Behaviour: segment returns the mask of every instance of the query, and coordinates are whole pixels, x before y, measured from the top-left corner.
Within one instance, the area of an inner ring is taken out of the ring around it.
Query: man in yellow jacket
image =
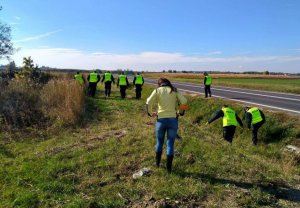
[[[133,85],[135,86],[136,94],[136,99],[140,99],[141,97],[141,95],[142,87],[144,83],[144,79],[142,75],[138,72],[137,73],[135,77],[134,76]]]
[[[211,89],[210,89],[212,82],[212,77],[206,72],[204,72],[204,84],[205,98],[207,98],[209,94],[209,97],[211,97]]]
[[[223,105],[221,110],[219,110],[209,119],[208,124],[209,124],[221,117],[223,118],[223,138],[231,144],[235,133],[236,127],[239,124],[242,128],[243,126],[243,124],[240,118],[239,117],[231,107],[230,109],[227,105]]]
[[[93,97],[95,96],[95,95],[97,84],[100,80],[100,75],[96,72],[98,71],[93,71],[95,72],[91,72],[88,76],[87,79],[89,82],[89,95]]]
[[[85,84],[85,80],[82,73],[78,71],[74,76],[74,79],[78,81],[81,85],[84,85]]]
[[[124,73],[125,72],[121,72],[121,73],[118,78],[117,83],[117,87],[120,87],[120,91],[121,97],[122,98],[124,99],[126,96],[126,90],[129,84],[127,77]]]
[[[261,126],[265,123],[265,116],[263,112],[259,109],[255,107],[251,107],[245,106],[247,107],[244,107],[246,123],[247,123],[247,127],[250,129],[252,126],[252,139],[253,145],[257,145],[258,138],[257,137],[258,131]]]

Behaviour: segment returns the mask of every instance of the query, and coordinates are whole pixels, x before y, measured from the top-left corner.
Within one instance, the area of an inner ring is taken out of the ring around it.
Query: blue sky
[[[75,1],[59,0],[28,0],[24,1],[16,0],[1,0],[3,9],[0,13],[1,21],[11,25],[14,44],[20,50],[12,57],[18,65],[22,65],[22,57],[31,55],[36,64],[54,67],[88,69],[97,68],[106,69],[129,68],[136,70],[166,70],[170,69],[185,70],[260,71],[300,72],[300,1],[296,0],[137,0],[79,0]]]

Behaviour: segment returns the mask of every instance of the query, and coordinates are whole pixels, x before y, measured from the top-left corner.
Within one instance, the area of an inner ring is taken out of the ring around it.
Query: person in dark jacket
[[[211,97],[211,89],[210,89],[212,82],[212,77],[210,75],[209,76],[207,72],[204,72],[204,84],[205,98],[207,98],[209,94],[209,97]]]
[[[223,118],[223,138],[230,143],[232,143],[232,142],[237,124],[239,124],[242,128],[243,126],[243,124],[241,120],[234,110],[230,108],[227,105],[223,105],[221,110],[219,110],[209,119],[208,124],[209,124],[221,117]]]
[[[136,92],[136,99],[140,99],[141,97],[141,95],[142,87],[144,83],[144,79],[142,75],[138,72],[136,76],[134,77],[133,84],[135,86]]]
[[[100,75],[96,72],[98,71],[93,71],[95,72],[91,72],[88,76],[87,79],[89,82],[89,87],[88,85],[89,92],[89,96],[90,96],[94,97],[95,95],[97,84],[100,80]]]
[[[110,71],[106,71],[108,72],[105,72],[103,76],[101,82],[103,83],[104,81],[105,87],[105,94],[106,98],[109,97],[110,97],[111,89],[111,84],[114,83],[115,83],[114,77],[113,76],[111,72]]]
[[[127,77],[124,73],[125,72],[121,72],[121,73],[118,78],[117,83],[117,87],[120,87],[120,91],[121,97],[122,98],[124,99],[126,96],[126,90],[129,84]]]
[[[252,139],[253,145],[257,145],[258,138],[257,137],[258,131],[261,126],[265,123],[265,116],[263,112],[259,109],[255,107],[251,107],[245,106],[247,107],[244,107],[246,123],[248,128],[250,129],[252,125]]]

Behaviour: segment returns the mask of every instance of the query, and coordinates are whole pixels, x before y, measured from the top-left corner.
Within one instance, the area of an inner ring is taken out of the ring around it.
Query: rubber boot
[[[168,173],[171,173],[172,171],[172,164],[174,156],[175,155],[167,155],[167,166],[166,164]]]
[[[162,154],[162,152],[156,152],[156,166],[159,167],[160,165],[161,158]]]

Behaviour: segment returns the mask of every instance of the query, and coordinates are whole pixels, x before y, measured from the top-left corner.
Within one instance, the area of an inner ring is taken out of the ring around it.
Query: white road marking
[[[260,96],[264,97],[268,97],[281,99],[290,100],[296,101],[300,101],[300,99],[291,98],[283,97],[276,96],[270,95],[266,95],[253,93],[240,91],[230,90],[225,89],[211,88],[213,89],[221,91],[233,92],[238,93],[252,95]],[[199,87],[200,89],[200,86],[187,84],[176,83],[176,84],[184,86]],[[260,91],[263,92],[265,91]]]
[[[244,103],[257,105],[266,107],[280,110],[296,113],[300,114],[300,111],[297,111],[284,108],[277,107],[263,104],[252,102],[244,101],[236,99],[226,98],[227,97],[218,96],[214,95],[213,97],[217,97],[222,98],[229,100],[235,101],[236,102],[240,102]],[[183,91],[190,92],[198,94],[200,94],[200,93],[195,91],[182,89],[178,88],[179,89]]]
[[[240,102],[250,104],[259,105],[257,106],[262,106],[270,108],[279,110],[286,111],[294,113],[300,114],[300,111],[291,110],[289,109],[283,108],[267,105],[262,104],[258,103],[245,101],[234,99],[214,95],[213,97],[217,97],[222,98],[229,100],[235,101],[236,102]],[[200,92],[191,90],[187,90],[179,88],[177,89],[179,89],[186,92],[192,92],[190,93],[200,94]],[[149,84],[156,85],[156,83],[147,83]]]

